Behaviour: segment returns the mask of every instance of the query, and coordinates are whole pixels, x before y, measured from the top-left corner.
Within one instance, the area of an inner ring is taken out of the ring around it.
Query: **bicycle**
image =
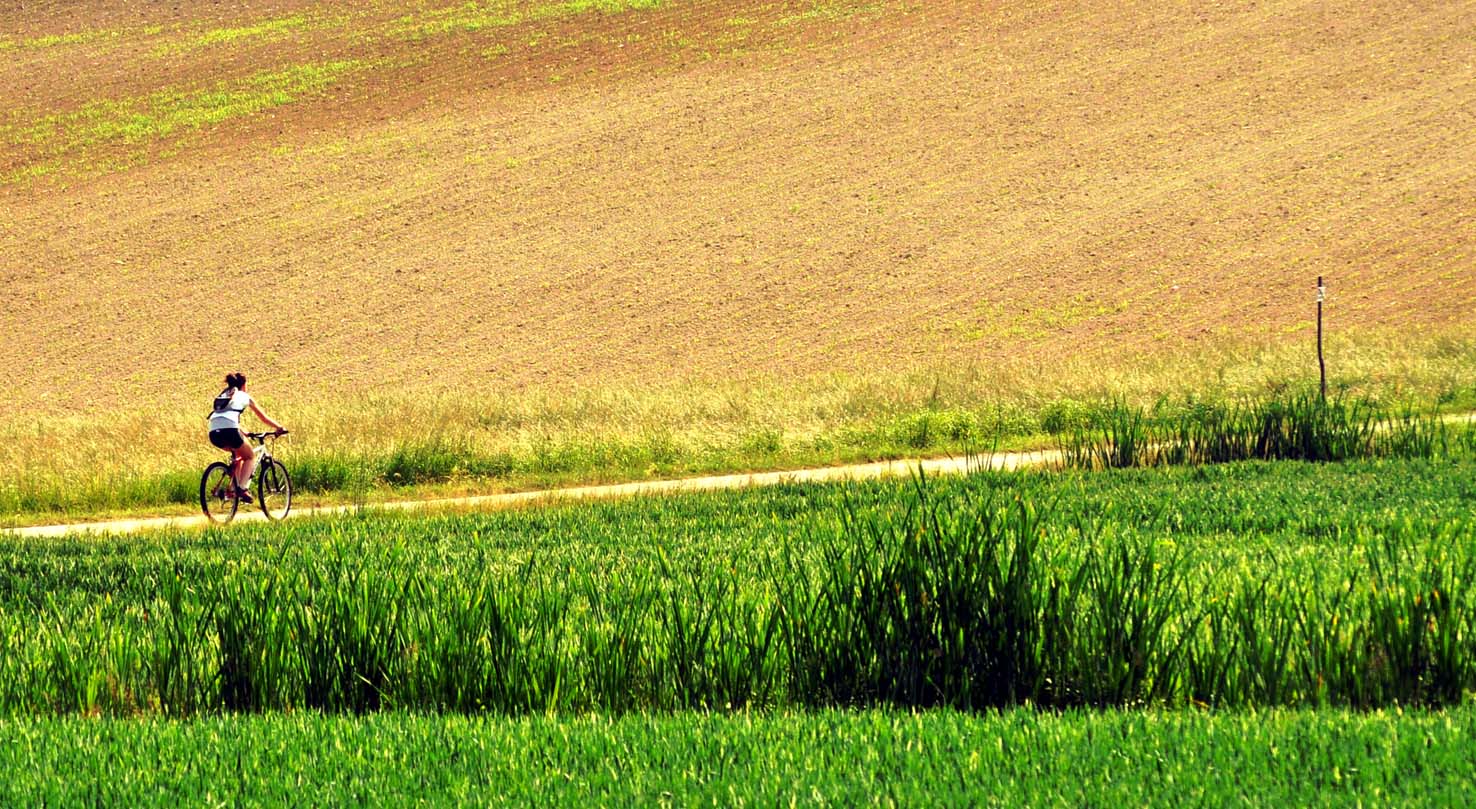
[[[292,494],[290,477],[284,465],[271,455],[271,444],[284,432],[245,433],[246,437],[259,448],[255,491],[256,500],[269,521],[282,520],[290,510]],[[200,499],[202,509],[211,523],[228,524],[236,515],[240,503],[236,496],[231,464],[217,461],[207,466],[201,478]]]

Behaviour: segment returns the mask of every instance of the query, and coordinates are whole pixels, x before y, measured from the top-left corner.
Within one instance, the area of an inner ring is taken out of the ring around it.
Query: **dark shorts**
[[[210,443],[219,449],[230,451],[240,448],[244,443],[244,439],[240,430],[235,428],[211,430],[209,434]]]

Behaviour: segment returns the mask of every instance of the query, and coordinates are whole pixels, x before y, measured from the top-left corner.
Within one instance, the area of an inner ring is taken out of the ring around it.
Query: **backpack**
[[[212,415],[228,411],[243,412],[245,408],[232,408],[230,405],[232,399],[237,390],[231,386],[225,389],[214,398],[212,404]]]

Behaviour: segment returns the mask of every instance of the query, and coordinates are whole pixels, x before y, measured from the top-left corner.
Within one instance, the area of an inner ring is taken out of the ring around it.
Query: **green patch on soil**
[[[233,82],[222,82],[205,89],[167,88],[142,96],[94,101],[74,111],[50,114],[0,128],[0,142],[32,152],[32,161],[3,178],[9,184],[54,174],[92,174],[142,159],[145,147],[323,94],[348,73],[364,65],[354,59],[291,66],[286,69],[264,72]],[[101,154],[103,149],[120,146],[131,148],[130,154],[122,159],[115,154]]]

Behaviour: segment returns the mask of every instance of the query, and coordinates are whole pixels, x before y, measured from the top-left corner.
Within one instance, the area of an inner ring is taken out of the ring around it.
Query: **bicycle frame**
[[[271,452],[271,445],[281,435],[271,432],[243,432],[252,447],[255,458],[256,469],[260,469],[264,461],[273,459]],[[236,472],[236,461],[234,450],[224,450],[230,458],[229,463],[233,476]]]
[[[254,446],[252,447],[259,465],[262,460],[272,458],[271,451],[271,446],[279,436],[277,433],[245,433],[248,439]]]

